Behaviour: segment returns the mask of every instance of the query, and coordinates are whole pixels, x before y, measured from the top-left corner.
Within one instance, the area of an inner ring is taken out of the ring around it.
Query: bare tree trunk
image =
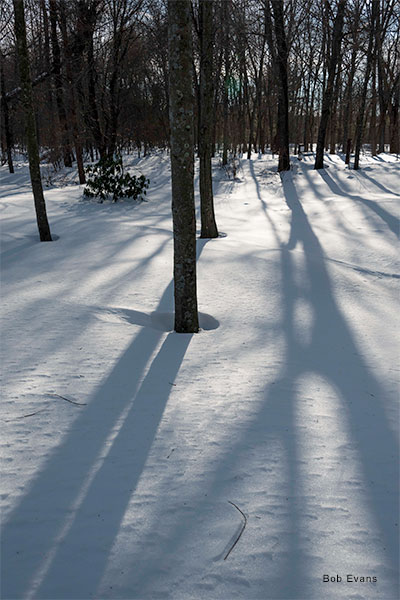
[[[88,101],[85,103],[81,82],[77,82],[78,88],[78,94],[85,109],[85,119],[93,138],[96,149],[99,153],[101,158],[106,157],[106,141],[101,127],[96,92],[97,76],[94,52],[94,34],[97,20],[99,16],[100,6],[99,0],[81,0],[77,5],[78,28],[77,33],[77,40],[86,54],[87,76]]]
[[[303,135],[303,139],[304,151],[308,153],[309,137],[309,126],[310,116],[309,112],[310,92],[311,74],[309,71],[307,85],[305,93],[305,99],[304,118]]]
[[[323,160],[326,132],[332,104],[334,92],[334,85],[341,44],[345,5],[346,7],[346,0],[339,0],[333,31],[332,50],[329,63],[327,84],[323,94],[321,117],[318,133],[317,141],[316,158],[314,168],[319,169],[324,168]]]
[[[348,138],[346,144],[346,149],[345,164],[349,165],[350,163],[350,157],[352,142],[351,138]]]
[[[339,60],[339,73],[336,79],[335,89],[334,94],[332,105],[332,109],[330,117],[330,138],[329,149],[331,155],[334,155],[336,152],[336,144],[338,140],[338,106],[339,92],[341,85],[340,68],[340,58]]]
[[[254,130],[255,109],[254,105],[250,111],[250,105],[248,106],[249,112],[249,130],[248,134],[247,151],[247,159],[250,160],[253,146]]]
[[[228,0],[224,0],[223,5],[224,48],[224,69],[225,71],[224,76],[223,99],[223,148],[222,165],[227,165],[228,161],[228,153],[229,139],[228,126],[229,88],[230,62],[229,58],[229,42],[228,19]]]
[[[349,138],[350,130],[350,119],[352,99],[352,94],[354,77],[356,70],[356,58],[357,52],[355,46],[352,51],[351,60],[351,64],[346,85],[345,98],[344,104],[343,127],[343,133],[342,142],[343,152],[347,146],[347,142]]]
[[[200,39],[200,101],[199,105],[200,115],[199,147],[200,165],[200,192],[201,214],[201,238],[215,238],[219,236],[215,218],[214,209],[212,179],[211,151],[213,120],[213,0],[200,0],[199,9]]]
[[[65,167],[71,167],[72,165],[71,153],[69,141],[69,133],[66,113],[63,96],[63,83],[61,71],[61,64],[60,49],[57,34],[57,9],[56,0],[50,0],[49,4],[50,10],[50,18],[51,36],[53,60],[53,67],[55,90],[56,103],[61,135],[61,148]]]
[[[214,77],[214,93],[213,106],[214,114],[212,136],[212,150],[211,148],[212,157],[214,157],[216,153],[217,127],[218,116],[219,96],[219,76],[222,68],[223,60],[223,48],[220,48],[216,68],[216,74]]]
[[[397,82],[394,87],[392,102],[390,106],[390,153],[400,154],[400,140],[399,117],[400,95],[400,80],[398,76]]]
[[[23,0],[13,0],[15,23],[15,31],[20,79],[22,91],[21,97],[25,115],[27,144],[30,174],[38,228],[41,241],[52,241],[49,224],[47,219],[46,208],[41,179],[38,147],[32,96],[32,88],[27,45],[26,36],[26,29],[24,11],[24,4]]]
[[[243,145],[244,145],[245,139],[246,120],[245,115],[245,103],[244,82],[243,84],[244,77],[241,72],[240,79],[240,88],[238,109],[237,122],[237,127],[239,139],[239,151],[240,153]]]
[[[76,91],[74,83],[74,70],[72,64],[73,51],[69,42],[66,24],[66,8],[63,0],[59,5],[59,22],[62,35],[65,58],[65,62],[66,74],[68,83],[70,100],[70,108],[72,129],[79,179],[79,183],[82,184],[86,183],[86,178],[84,168],[82,142],[78,120],[77,110]]]
[[[170,70],[169,82],[171,145],[172,199],[173,230],[174,234],[174,286],[175,308],[175,331],[179,333],[195,333],[199,330],[196,283],[196,228],[194,198],[194,158],[193,154],[194,138],[194,100],[192,84],[192,63],[191,0],[168,0],[168,27]]]
[[[53,75],[53,70],[51,58],[51,37],[48,10],[46,0],[40,0],[41,13],[43,17],[43,26],[44,48],[45,70],[49,75]],[[52,132],[54,137],[57,138],[57,132],[55,120],[54,101],[53,86],[52,77],[49,77],[49,80],[44,82],[47,105],[50,113],[49,118],[48,129]],[[58,156],[55,156],[57,161]],[[53,150],[54,149],[54,142],[53,145]]]
[[[376,32],[377,19],[379,18],[379,0],[372,0],[371,25],[367,54],[367,62],[364,77],[361,99],[361,104],[357,118],[356,133],[355,156],[353,169],[358,170],[359,168],[359,159],[361,147],[363,131],[364,129],[364,119],[366,102],[367,90],[374,58],[374,52],[373,50]]]
[[[290,170],[289,141],[289,123],[288,112],[289,108],[287,63],[288,53],[284,23],[284,9],[283,0],[269,0],[265,6],[266,34],[273,61],[276,65],[275,74],[278,90],[278,104],[277,135],[279,150],[278,171]],[[271,1],[274,16],[275,46],[272,37],[271,10],[270,1]]]
[[[289,127],[288,112],[289,108],[288,91],[287,59],[288,53],[284,25],[284,13],[283,0],[273,0],[273,7],[277,50],[279,78],[278,95],[278,123],[279,145],[279,152],[278,171],[290,170],[289,143]]]
[[[372,156],[377,156],[377,146],[376,139],[377,141],[376,130],[376,112],[377,104],[376,81],[376,57],[374,57],[373,65],[372,70],[372,96],[371,107],[370,128],[369,135],[371,147],[371,152]]]
[[[3,55],[0,55],[0,70],[1,92],[1,107],[3,115],[4,123],[4,131],[6,148],[8,168],[10,173],[13,174],[14,170],[12,155],[12,148],[13,144],[12,133],[9,116],[9,111],[8,102],[6,97],[6,93],[4,71],[4,59]]]
[[[92,133],[98,150],[102,158],[106,156],[106,143],[103,134],[101,130],[100,121],[97,105],[96,92],[96,79],[95,64],[93,42],[92,36],[88,41],[87,58],[89,75],[88,73],[88,95],[89,115]],[[92,31],[90,35],[94,35]]]

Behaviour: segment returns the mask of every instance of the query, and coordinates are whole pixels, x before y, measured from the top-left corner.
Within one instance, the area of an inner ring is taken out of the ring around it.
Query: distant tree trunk
[[[266,34],[270,50],[275,66],[275,77],[277,82],[278,92],[277,138],[279,150],[278,171],[290,170],[289,141],[289,117],[288,80],[287,65],[288,53],[284,23],[284,9],[283,0],[271,0],[274,18],[275,46],[273,41],[271,19],[271,8],[269,0],[265,6]]]
[[[384,37],[383,24],[382,22],[384,18],[382,14],[378,14],[376,21],[375,32],[376,48],[375,57],[377,61],[378,83],[379,116],[378,135],[378,153],[381,153],[385,151],[385,142],[386,134],[387,114],[389,101],[388,92],[388,79],[386,75],[382,50],[382,42]]]
[[[277,50],[279,80],[278,91],[278,125],[279,147],[279,151],[278,172],[290,170],[289,141],[289,119],[288,114],[289,110],[287,60],[288,54],[284,24],[284,11],[283,0],[273,0],[272,4],[274,15]]]
[[[213,198],[211,153],[213,118],[213,0],[200,0],[199,9],[200,41],[200,98],[199,109],[200,113],[199,144],[200,170],[201,238],[218,238],[218,231],[215,218]]]
[[[99,0],[81,0],[76,3],[78,20],[77,40],[82,49],[86,53],[87,81],[88,99],[85,103],[81,82],[78,82],[78,92],[85,110],[85,117],[94,141],[96,149],[99,153],[101,158],[106,157],[106,141],[101,127],[96,94],[97,74],[96,69],[94,49],[94,35],[96,24],[99,14],[101,8]]]
[[[13,0],[15,23],[15,31],[20,79],[22,91],[21,97],[25,115],[27,144],[29,165],[32,188],[36,212],[37,223],[41,241],[52,241],[49,224],[47,218],[45,202],[42,186],[40,171],[39,152],[38,148],[32,94],[32,88],[27,45],[26,36],[26,29],[24,11],[24,4],[23,0]]]
[[[372,88],[371,111],[370,122],[369,135],[371,148],[371,152],[372,156],[377,156],[377,146],[376,139],[377,141],[376,130],[376,112],[377,104],[376,81],[376,57],[374,57],[373,65],[372,70]]]
[[[400,154],[400,141],[399,118],[400,94],[400,81],[398,75],[397,82],[394,87],[393,96],[392,102],[390,106],[390,152],[396,154]]]
[[[383,62],[380,56],[380,45],[378,41],[377,53],[378,65],[378,88],[379,110],[380,113],[378,129],[378,153],[381,153],[385,151],[386,125],[388,104],[387,93],[387,81],[382,63]]]
[[[56,103],[60,128],[61,138],[61,148],[65,167],[72,167],[72,162],[69,140],[69,134],[67,118],[63,96],[63,83],[61,71],[61,56],[57,33],[57,9],[56,0],[49,0],[50,14],[51,40],[53,60],[53,67],[55,90]]]
[[[230,61],[229,58],[229,45],[228,18],[228,0],[224,0],[223,5],[223,17],[224,23],[223,25],[225,29],[224,34],[225,39],[224,46],[224,68],[225,72],[224,76],[223,97],[223,148],[222,165],[227,165],[228,161],[228,153],[229,139],[228,126],[229,88]]]
[[[223,62],[223,48],[221,48],[218,57],[216,68],[216,74],[214,78],[214,97],[213,104],[214,116],[213,120],[212,141],[212,148],[211,152],[213,158],[216,153],[217,127],[217,122],[218,118],[217,115],[219,103],[219,75],[221,71]]]
[[[333,29],[332,50],[328,70],[328,79],[323,95],[321,118],[318,133],[317,141],[316,158],[314,168],[319,169],[324,168],[323,159],[327,127],[334,95],[334,87],[336,72],[340,51],[343,27],[344,13],[346,4],[346,0],[339,0]]]
[[[45,97],[49,112],[49,117],[46,129],[47,131],[52,133],[52,137],[56,137],[57,127],[55,121],[55,119],[53,85],[52,80],[53,70],[51,56],[51,41],[50,24],[48,12],[47,1],[45,0],[40,0],[41,14],[43,18],[44,57],[45,72],[48,72],[49,79],[45,81]],[[54,149],[54,142],[53,145],[53,150]],[[54,158],[57,160],[57,156]]]
[[[346,149],[345,164],[349,165],[350,163],[350,157],[352,142],[351,138],[348,138],[346,144]]]
[[[364,127],[364,119],[368,84],[374,59],[374,44],[376,32],[377,19],[379,18],[379,12],[380,8],[379,4],[379,0],[372,0],[371,23],[370,33],[367,54],[367,62],[364,77],[361,99],[361,103],[357,119],[356,130],[355,156],[353,169],[358,170],[359,168],[359,159],[361,148],[362,138]]]
[[[100,121],[97,105],[96,92],[96,78],[94,58],[93,38],[91,37],[88,42],[87,58],[89,74],[88,79],[88,101],[91,127],[94,139],[101,158],[106,157],[106,143],[103,134],[101,130]]]
[[[2,54],[0,57],[0,70],[1,92],[1,107],[3,115],[4,123],[4,132],[6,148],[8,168],[10,173],[13,174],[14,170],[12,155],[12,148],[13,144],[12,133],[10,122],[8,102],[6,97],[6,93],[4,71],[4,58]]]
[[[244,137],[243,141],[245,146],[247,143],[247,160],[251,160],[251,155],[253,143],[253,137],[254,123],[255,111],[254,100],[249,89],[250,88],[248,76],[245,62],[243,60],[244,91],[244,102],[247,109],[248,121],[248,135],[247,142]],[[243,119],[245,123],[245,114],[243,114]]]
[[[246,90],[245,79],[243,73],[241,73],[240,78],[240,87],[238,107],[237,120],[237,129],[239,137],[239,152],[241,152],[245,141],[246,120],[245,115],[245,106],[246,100],[245,93],[247,94]],[[243,68],[241,65],[241,69]]]
[[[112,53],[112,70],[109,85],[109,114],[105,113],[106,119],[105,135],[107,146],[107,153],[111,158],[117,149],[118,127],[120,112],[120,81],[121,75],[120,73],[122,60],[127,50],[127,45],[123,43],[123,26],[125,25],[123,18],[120,28],[117,22],[114,22],[113,30]]]
[[[336,152],[336,144],[338,140],[338,106],[339,92],[341,85],[341,78],[339,73],[336,78],[336,82],[333,99],[332,105],[332,109],[330,119],[330,138],[329,149],[331,155],[334,155]],[[340,73],[340,58],[338,67]]]
[[[76,90],[74,83],[74,78],[77,74],[73,67],[73,51],[68,38],[67,28],[66,9],[64,1],[59,3],[59,22],[62,35],[65,60],[65,65],[69,91],[70,103],[70,113],[72,129],[79,179],[80,184],[86,183],[86,178],[84,168],[82,142],[77,112]]]
[[[311,67],[308,74],[307,85],[305,91],[305,107],[304,111],[305,113],[304,120],[303,135],[303,139],[304,151],[308,153],[309,137],[309,123],[310,119],[309,108],[310,97],[311,79]]]
[[[192,65],[191,0],[168,0],[168,27],[170,71],[169,80],[169,107],[171,138],[172,207],[174,240],[174,287],[175,309],[175,331],[179,333],[195,333],[199,330],[196,283],[196,227],[194,197],[194,158],[193,154],[194,138],[194,100],[192,84]]]
[[[248,133],[247,152],[247,159],[250,160],[253,147],[254,129],[255,109],[254,105],[252,110],[251,111],[249,106],[249,129]]]
[[[354,45],[351,56],[350,69],[346,85],[344,104],[343,127],[342,147],[343,149],[347,148],[347,140],[349,139],[350,129],[350,121],[351,111],[352,97],[353,83],[356,70],[356,61],[357,51]]]

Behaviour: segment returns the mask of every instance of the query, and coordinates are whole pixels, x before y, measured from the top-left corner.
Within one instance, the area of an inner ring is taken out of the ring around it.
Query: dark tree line
[[[399,152],[400,7],[397,0],[217,0],[212,2],[192,1],[193,54],[192,65],[195,94],[195,144],[203,161],[210,146],[212,153],[220,152],[224,164],[230,154],[272,151],[279,155],[279,169],[288,169],[289,143],[310,150],[317,143],[317,166],[321,166],[321,151],[345,151],[349,139],[352,146],[368,143],[373,154],[384,151]],[[85,160],[112,154],[117,150],[126,149],[145,153],[152,147],[165,147],[169,144],[168,19],[166,0],[25,0],[25,13],[36,122],[40,149],[56,165],[78,164],[80,179],[84,180],[83,164]],[[12,163],[12,151],[26,148],[27,140],[23,124],[16,41],[13,25],[11,0],[2,0],[0,49],[1,67],[2,152],[3,162]]]

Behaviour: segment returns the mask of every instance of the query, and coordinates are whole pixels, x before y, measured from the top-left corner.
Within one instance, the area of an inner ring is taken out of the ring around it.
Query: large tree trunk
[[[171,137],[172,206],[174,241],[174,286],[175,308],[175,331],[179,333],[193,333],[199,330],[196,283],[196,227],[194,197],[194,158],[193,154],[194,138],[194,100],[192,84],[192,61],[191,4],[190,0],[168,0],[168,27],[170,70],[169,83],[169,106]]]
[[[340,51],[344,17],[344,13],[346,2],[345,0],[339,0],[333,31],[332,50],[329,63],[327,84],[323,94],[321,117],[318,133],[317,141],[316,158],[314,168],[319,169],[324,168],[323,158],[324,152],[326,132],[334,96],[334,87],[336,72]]]
[[[32,89],[26,35],[26,29],[24,11],[24,4],[23,0],[13,0],[15,20],[15,31],[20,79],[22,92],[21,97],[25,115],[27,144],[29,165],[32,188],[36,212],[37,223],[41,241],[52,241],[49,224],[48,223],[41,179],[38,147],[32,96]]]
[[[215,219],[213,198],[212,177],[211,152],[213,120],[213,0],[200,0],[199,8],[200,24],[200,102],[199,106],[200,116],[199,141],[200,173],[201,232],[201,238],[218,238],[218,231]]]
[[[283,0],[271,0],[271,4],[269,1],[265,3],[265,13],[266,24],[265,31],[274,66],[274,75],[277,83],[278,93],[277,137],[279,152],[278,171],[290,170],[289,141],[289,122],[288,111],[289,107],[288,92],[288,84],[287,63],[288,53],[284,23],[284,9]],[[271,5],[272,6],[274,21],[275,43],[274,42],[272,32]]]
[[[284,24],[284,13],[283,0],[274,0],[272,4],[274,15],[277,51],[279,80],[278,93],[278,125],[279,147],[279,151],[278,172],[290,170],[289,143],[289,122],[288,113],[289,109],[288,90],[287,58],[288,54]]]

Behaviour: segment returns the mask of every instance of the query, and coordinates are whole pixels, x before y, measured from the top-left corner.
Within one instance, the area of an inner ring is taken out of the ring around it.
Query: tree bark
[[[333,97],[332,105],[332,109],[330,117],[330,136],[329,151],[332,156],[336,153],[336,144],[338,140],[338,106],[339,92],[341,85],[341,79],[340,74],[341,62],[339,58],[339,66],[338,64],[339,73],[336,78],[336,82]]]
[[[229,87],[230,63],[229,50],[228,14],[228,0],[224,0],[223,4],[224,38],[225,38],[224,45],[224,69],[225,71],[224,76],[223,99],[223,146],[222,165],[225,166],[228,162],[228,151],[229,141],[228,122],[229,94]]]
[[[211,154],[213,119],[213,0],[200,0],[199,7],[200,43],[200,101],[199,105],[200,117],[199,140],[200,174],[200,198],[201,220],[201,238],[218,238],[218,231],[215,218],[213,197],[212,176]]]
[[[13,143],[12,132],[10,123],[8,102],[6,96],[5,80],[4,71],[4,57],[0,54],[0,71],[1,93],[1,106],[3,115],[4,123],[4,130],[6,149],[7,157],[7,161],[10,174],[14,174],[14,169],[12,155],[12,149]]]
[[[379,0],[372,0],[371,25],[367,54],[367,62],[364,77],[361,99],[361,103],[357,119],[356,132],[355,155],[353,168],[358,171],[359,167],[359,159],[361,148],[362,139],[364,127],[364,118],[365,112],[367,91],[374,58],[374,44],[376,33],[377,20],[379,17]]]
[[[175,310],[175,331],[179,333],[194,333],[199,331],[197,301],[196,278],[196,227],[194,197],[194,157],[193,153],[194,139],[194,99],[192,83],[192,59],[191,4],[190,0],[168,0],[168,29],[170,66],[169,85],[169,94],[170,102],[169,109],[171,136],[172,209],[174,241],[174,288]]]
[[[27,145],[30,175],[34,200],[38,228],[41,241],[52,241],[49,224],[47,218],[45,201],[43,193],[40,170],[39,151],[37,141],[37,137],[33,104],[31,78],[26,37],[26,29],[24,11],[24,4],[23,0],[13,0],[15,23],[15,32],[17,47],[18,62],[21,86],[22,90],[21,97],[25,115]]]
[[[95,0],[91,2],[87,0],[81,0],[77,5],[77,16],[78,20],[77,37],[77,42],[82,52],[86,53],[87,79],[88,100],[85,103],[81,82],[78,83],[78,91],[85,113],[85,119],[93,138],[96,149],[99,153],[101,158],[106,157],[106,141],[101,126],[96,92],[97,78],[94,49],[94,34],[97,20],[99,16],[100,6],[99,0]]]
[[[54,77],[56,103],[58,115],[61,137],[61,149],[65,167],[72,167],[71,149],[70,148],[68,124],[63,95],[63,80],[61,70],[61,56],[57,33],[57,6],[55,0],[49,0],[50,14],[51,39],[53,62],[52,66]]]
[[[74,73],[73,63],[74,51],[69,41],[67,29],[66,9],[64,0],[59,3],[59,22],[62,36],[65,59],[65,63],[66,75],[68,84],[70,101],[70,113],[75,151],[79,178],[79,184],[86,184],[86,178],[84,168],[82,142],[78,118],[77,110],[76,91],[74,83],[74,75],[77,75],[76,68]]]
[[[371,148],[371,155],[376,157],[377,153],[377,146],[376,123],[377,94],[376,87],[376,55],[375,55],[372,68],[372,90],[371,109],[369,131],[369,136]]]
[[[398,79],[396,84],[394,88],[392,102],[390,106],[390,152],[396,154],[400,154],[400,141],[399,118],[400,96],[400,80]]]
[[[323,160],[326,132],[333,100],[335,79],[341,44],[345,6],[347,0],[339,0],[333,31],[332,50],[328,70],[328,78],[326,86],[324,90],[322,104],[321,119],[319,127],[317,141],[316,158],[314,168],[319,169],[324,168]]]
[[[344,104],[343,129],[343,134],[342,143],[343,151],[347,146],[347,141],[349,137],[350,129],[352,97],[353,85],[354,78],[356,70],[356,60],[357,52],[355,44],[352,51],[351,60],[351,64],[346,85]]]
[[[284,9],[283,0],[271,0],[265,4],[266,32],[267,40],[269,45],[272,58],[275,65],[275,77],[277,82],[278,92],[277,138],[279,150],[278,171],[290,170],[289,141],[289,120],[288,113],[289,109],[288,88],[288,80],[287,65],[288,53],[284,23]],[[271,18],[271,5],[272,5],[274,20],[275,46],[273,40]]]
[[[346,144],[346,149],[345,164],[349,165],[350,163],[350,157],[352,141],[351,138],[348,138]]]

